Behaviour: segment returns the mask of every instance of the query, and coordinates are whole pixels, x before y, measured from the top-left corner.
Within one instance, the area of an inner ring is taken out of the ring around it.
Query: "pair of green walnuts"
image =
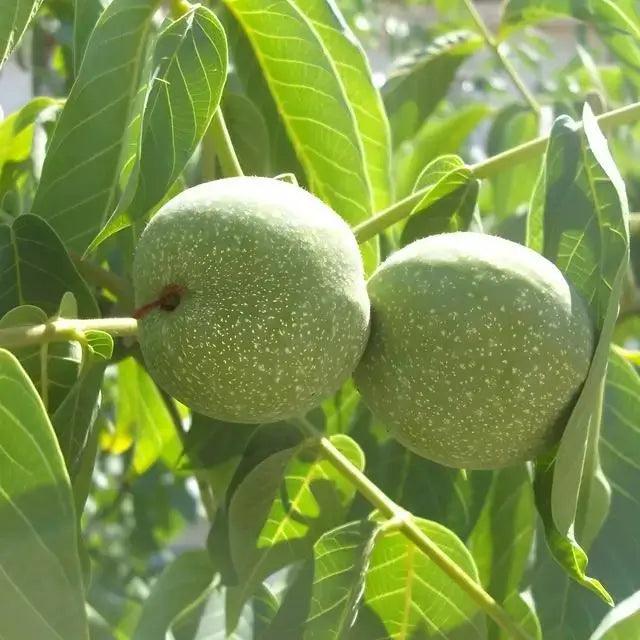
[[[366,282],[359,249],[349,226],[323,202],[299,187],[276,179],[244,177],[219,180],[189,189],[167,203],[143,231],[135,256],[134,277],[141,348],[149,371],[164,390],[194,410],[224,421],[246,423],[272,422],[303,415],[337,390],[351,375],[373,414],[411,451],[440,463],[459,468],[496,468],[531,459],[557,442],[590,365],[594,340],[593,325],[586,306],[551,262],[525,247],[491,236],[472,233],[442,234],[417,241],[391,255]]]

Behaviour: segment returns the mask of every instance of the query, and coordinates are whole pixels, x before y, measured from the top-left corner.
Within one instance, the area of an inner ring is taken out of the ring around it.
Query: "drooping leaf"
[[[414,191],[430,187],[419,204],[414,208],[403,229],[400,244],[405,245],[419,239],[435,234],[468,230],[471,224],[479,191],[479,181],[475,178],[471,169],[458,157],[452,155],[439,158],[430,163],[419,176],[415,186]]]
[[[314,562],[309,613],[304,624],[304,640],[341,640],[348,637],[349,631],[353,625],[364,590],[364,581],[376,536],[381,530],[381,525],[372,520],[362,520],[343,525],[322,535],[314,545]]]
[[[7,639],[28,638],[73,638],[89,640],[78,554],[77,527],[70,484],[53,430],[35,388],[14,356],[0,349],[0,594],[0,636]]]
[[[0,68],[18,44],[41,5],[43,0],[7,0],[0,5]]]
[[[118,179],[127,144],[126,132],[139,89],[141,72],[145,62],[146,44],[152,28],[152,16],[160,0],[114,0],[102,14],[88,41],[81,67],[63,110],[45,159],[41,180],[33,205],[33,212],[43,217],[51,224],[67,247],[79,253],[83,252],[115,208],[119,193]]]
[[[438,157],[449,154],[459,154],[463,145],[469,136],[484,119],[491,114],[491,109],[488,105],[478,103],[465,106],[446,116],[429,118],[412,138],[401,144],[396,150],[394,157],[394,169],[397,198],[403,198],[411,193],[420,175],[428,165]]]
[[[116,430],[134,434],[135,444],[133,467],[136,473],[141,474],[147,470],[161,457],[171,469],[175,467],[180,456],[181,446],[173,421],[158,389],[148,373],[132,357],[118,363],[118,397]]]
[[[37,389],[42,394],[46,386],[48,399],[47,407],[52,413],[56,411],[76,383],[82,359],[82,351],[80,345],[76,342],[56,342],[48,345],[46,350],[47,364],[43,367],[42,360],[42,349],[40,345],[32,345],[10,349],[18,359]],[[0,329],[15,327],[26,327],[45,323],[48,319],[47,315],[40,309],[33,306],[26,305],[16,307],[0,318]],[[42,376],[45,371],[47,376]]]
[[[463,628],[470,638],[485,638],[484,620],[477,616],[477,606],[465,592],[399,531],[389,531],[377,537],[366,576],[364,602],[383,622],[390,640],[398,640],[423,635],[454,639]],[[438,523],[419,519],[417,523],[424,533],[474,580],[479,580],[477,570],[470,554],[461,541],[450,531]]]
[[[11,225],[0,224],[0,315],[19,305],[32,305],[41,308],[48,316],[57,312],[61,298],[67,292],[73,293],[78,302],[79,312],[82,317],[96,317],[99,311],[90,289],[77,270],[58,236],[45,220],[33,215],[18,216]]]
[[[605,617],[602,622],[590,638],[590,640],[632,640],[640,635],[640,591],[637,592],[625,600],[621,602],[610,612]]]
[[[236,614],[262,580],[282,567],[303,557],[322,533],[338,525],[354,495],[354,487],[320,453],[316,444],[306,442],[299,446],[283,450],[263,460],[249,472],[234,492],[229,509],[231,555],[241,585],[232,590],[232,609]],[[357,467],[362,469],[364,465],[362,453],[357,444],[346,435],[331,436],[332,443]]]
[[[381,99],[373,83],[365,55],[333,3],[321,1],[280,0],[265,7],[263,0],[226,0],[225,4],[241,26],[253,49],[291,141],[313,191],[329,204],[350,224],[361,222],[388,204],[390,197],[390,176],[389,129]],[[377,261],[375,246],[371,244],[364,249],[365,263],[370,271]]]
[[[589,107],[585,106],[583,132],[568,118],[559,118],[552,131],[546,162],[533,198],[528,224],[528,244],[556,263],[590,306],[596,325],[597,345],[590,371],[559,445],[553,468],[545,464],[537,468],[554,476],[551,500],[541,496],[537,504],[550,506],[553,523],[545,523],[546,532],[556,529],[559,534],[566,534],[575,520],[581,488],[591,483],[599,468],[595,459],[587,460],[588,441],[597,442],[603,381],[625,273],[629,257],[628,207],[623,181],[608,150],[607,144]],[[538,486],[551,489],[546,480]],[[563,211],[566,215],[558,216],[557,211]]]
[[[385,105],[392,129],[394,147],[397,147],[404,141],[413,137],[446,95],[455,77],[457,70],[464,61],[482,47],[484,41],[477,34],[467,31],[455,31],[438,37],[429,46],[422,50],[415,51],[400,60],[383,87],[382,91]]]
[[[206,551],[187,551],[181,555],[168,565],[155,583],[143,607],[140,618],[133,636],[133,640],[148,640],[152,638],[165,638],[176,618],[182,613],[197,602],[214,582],[214,568]]]

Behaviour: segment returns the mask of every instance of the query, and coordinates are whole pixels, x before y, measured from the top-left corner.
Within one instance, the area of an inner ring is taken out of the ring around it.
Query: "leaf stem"
[[[627,350],[615,344],[611,346],[615,352],[626,360],[632,365],[640,367],[640,351]]]
[[[106,318],[102,319],[59,319],[38,325],[20,326],[0,329],[0,347],[12,348],[43,344],[53,342],[77,340],[79,334],[89,330],[103,331],[115,337],[134,336],[137,332],[137,321],[132,318]]]
[[[409,216],[420,203],[432,185],[427,186],[402,199],[390,207],[374,215],[367,220],[354,227],[353,231],[359,243],[364,243],[394,224]],[[513,167],[541,154],[545,151],[548,141],[548,136],[542,136],[489,158],[479,163],[469,166],[476,178],[488,178],[507,168]],[[629,123],[640,118],[640,101],[608,112],[596,117],[601,126],[614,126]]]
[[[393,528],[400,531],[435,564],[456,583],[511,637],[521,640],[530,640],[528,635],[516,624],[502,607],[470,576],[454,562],[421,530],[410,513],[405,510],[386,495],[383,491],[355,466],[333,445],[331,441],[317,430],[310,422],[303,418],[299,422],[304,431],[317,441],[322,452],[327,459],[344,477],[348,479],[365,498],[384,515],[393,521]]]
[[[516,88],[533,111],[538,115],[541,111],[541,107],[535,97],[529,90],[521,77],[508,58],[501,49],[501,45],[492,34],[483,18],[475,6],[472,0],[462,0],[485,41],[492,51],[509,76]]]
[[[215,150],[220,162],[222,172],[225,177],[231,177],[244,175],[238,158],[232,143],[221,108],[218,108],[212,119],[207,135],[211,135],[212,141],[212,146]]]

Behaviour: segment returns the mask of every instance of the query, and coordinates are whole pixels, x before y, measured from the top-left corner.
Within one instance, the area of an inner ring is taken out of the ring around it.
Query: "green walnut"
[[[161,388],[196,411],[223,421],[251,423],[272,422],[306,413],[348,379],[361,356],[368,337],[370,308],[361,257],[354,237],[348,225],[330,208],[302,188],[272,178],[240,177],[211,182],[186,190],[163,206],[141,234],[134,261],[134,283],[139,322],[139,339],[146,366]]]
[[[587,308],[554,265],[536,252],[504,239],[476,233],[449,233],[430,237],[414,242],[391,256],[371,277],[368,287],[372,308],[371,337],[354,379],[367,404],[398,441],[417,454],[448,466],[473,469],[498,468],[531,459],[548,450],[560,437],[588,371],[594,348],[594,328]]]

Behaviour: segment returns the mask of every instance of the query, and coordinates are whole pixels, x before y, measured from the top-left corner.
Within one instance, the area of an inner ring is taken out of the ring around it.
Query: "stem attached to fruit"
[[[388,208],[376,214],[353,229],[356,238],[359,243],[363,243],[371,239],[392,225],[410,216],[433,185],[428,186],[410,195]],[[549,138],[547,136],[537,138],[517,147],[508,150],[469,167],[476,178],[488,178],[502,171],[540,155],[545,151]],[[596,118],[601,126],[613,126],[625,124],[640,119],[640,101],[601,115]]]
[[[524,82],[508,58],[501,49],[500,44],[490,31],[487,25],[474,4],[472,0],[463,0],[468,12],[471,16],[487,44],[492,50],[497,59],[509,76],[517,90],[519,91],[532,110],[537,114],[542,110],[534,95],[529,90]]]
[[[137,332],[137,320],[133,318],[105,318],[84,320],[78,319],[58,319],[40,325],[20,326],[0,329],[0,347],[9,348],[16,348],[53,342],[77,340],[79,335],[87,331],[103,331],[115,337],[134,336]]]
[[[529,636],[517,625],[495,599],[453,561],[420,529],[412,515],[407,512],[390,498],[362,472],[349,461],[333,444],[330,440],[321,433],[307,419],[300,419],[298,423],[305,433],[317,441],[322,453],[333,466],[348,479],[363,496],[386,517],[394,521],[394,530],[400,531],[436,565],[465,591],[494,622],[512,637],[521,640],[530,640]]]
[[[159,297],[155,300],[140,307],[134,311],[133,318],[139,320],[147,315],[153,309],[158,308],[170,312],[175,310],[179,305],[186,290],[183,286],[176,284],[171,284],[164,287]]]
[[[228,131],[221,108],[217,108],[206,135],[212,137],[212,144],[207,146],[207,148],[213,147],[219,159],[223,175],[226,177],[235,177],[244,175]]]

